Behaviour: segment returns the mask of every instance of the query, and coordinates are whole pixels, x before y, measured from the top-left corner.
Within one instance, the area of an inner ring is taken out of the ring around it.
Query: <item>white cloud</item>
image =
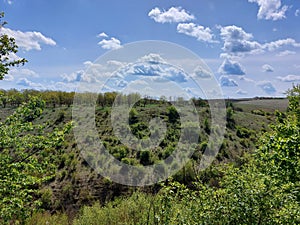
[[[276,89],[271,82],[267,81],[261,81],[257,83],[257,87],[258,85],[265,93],[270,94],[274,94],[276,91]]]
[[[300,9],[297,9],[295,12],[295,16],[297,16],[297,18],[300,14]]]
[[[93,66],[95,64],[93,62],[89,61],[85,61],[83,64],[87,67]]]
[[[228,54],[239,55],[247,53],[253,53],[262,52],[261,48],[262,48],[261,44],[255,41],[252,41],[253,37],[253,35],[249,33],[247,33],[240,27],[238,27],[234,25],[230,26],[222,27],[220,29],[220,35],[224,42],[223,51],[227,52]]]
[[[241,76],[240,75],[239,80],[246,82],[253,83],[254,83],[256,82],[252,79],[248,78],[245,76]]]
[[[216,42],[214,41],[213,40],[213,35],[211,29],[207,27],[206,28],[200,25],[199,25],[192,23],[179,23],[177,27],[177,32],[180,33],[187,34],[185,35],[191,36],[197,38],[197,40],[201,41],[212,42]]]
[[[288,75],[284,77],[278,76],[277,78],[282,81],[285,82],[296,82],[300,81],[300,76],[298,75]]]
[[[41,44],[49,45],[51,46],[55,46],[56,44],[56,42],[52,39],[43,35],[42,33],[34,31],[23,32],[18,30],[12,30],[8,28],[1,28],[2,32],[7,35],[12,37],[15,38],[16,44],[21,48],[27,51],[35,49],[36,50],[41,50]]]
[[[74,72],[70,74],[62,74],[61,77],[62,77],[64,82],[68,82],[69,83],[74,82],[78,82],[80,81],[82,76],[83,76],[84,72],[83,70],[79,70],[79,71]]]
[[[184,71],[181,70],[174,67],[168,67],[170,68],[165,68],[165,70],[163,76],[164,78],[165,76],[168,80],[173,81],[179,83],[186,82],[187,80],[187,76],[184,72]]]
[[[42,84],[33,82],[29,80],[26,78],[21,78],[15,83],[18,85],[24,86],[26,87],[35,88],[42,89],[45,87]]]
[[[275,55],[281,57],[291,55],[293,55],[297,53],[295,51],[285,50],[286,51],[282,51]]]
[[[3,1],[9,4],[9,5],[13,4],[13,0],[5,0]]]
[[[153,64],[155,64],[166,63],[166,62],[159,54],[151,53],[149,54],[144,56],[139,59],[138,62],[147,62]]]
[[[188,77],[186,73],[182,70],[171,65],[166,63],[164,59],[160,55],[151,53],[140,58],[135,63],[131,63],[124,66],[117,70],[112,76],[125,79],[130,76],[130,80],[143,79],[147,77],[151,80],[162,83],[162,82],[166,82],[173,81],[177,83],[182,83],[187,81]]]
[[[96,36],[101,38],[104,37],[102,38],[107,38],[109,36],[104,32],[101,33]]]
[[[76,91],[77,85],[78,84],[72,83],[58,82],[53,83],[55,82],[52,83],[45,88],[48,90],[53,90],[70,91]]]
[[[23,75],[24,75],[37,78],[38,77],[40,76],[34,71],[29,69],[19,69],[19,73]]]
[[[109,40],[105,39],[99,42],[98,44],[104,49],[108,49],[108,50],[112,49],[113,50],[118,49],[122,47],[121,44],[120,40],[117,39],[113,37],[112,36]]]
[[[195,17],[191,14],[190,14],[180,7],[172,7],[166,11],[165,10],[161,10],[157,7],[153,9],[148,13],[148,16],[156,21],[156,22],[161,23],[168,23],[177,22],[175,23],[190,21],[195,19]]]
[[[234,87],[238,86],[237,82],[235,80],[231,79],[227,76],[221,76],[219,79],[220,83],[222,87]]]
[[[300,47],[300,43],[297,43],[294,39],[290,38],[286,38],[288,39],[282,39],[275,41],[264,44],[263,47],[264,48],[270,51],[273,51],[283,46],[287,45],[295,47]]]
[[[282,7],[281,0],[248,0],[248,2],[253,3],[257,3],[259,7],[258,13],[257,15],[258,19],[275,20],[273,21],[278,20],[286,18],[285,14],[288,8],[288,6],[284,5]]]
[[[72,83],[77,82],[83,82],[92,83],[97,82],[97,79],[93,76],[86,74],[83,70],[79,70],[70,74],[62,74],[61,77],[62,77],[64,82]]]
[[[219,27],[221,37],[224,43],[222,50],[227,53],[221,55],[230,56],[244,56],[247,54],[255,54],[262,53],[266,51],[274,51],[284,46],[300,47],[300,43],[296,42],[294,39],[290,38],[282,39],[266,43],[260,43],[251,39],[253,39],[253,35],[244,31],[241,27],[233,26]]]
[[[193,72],[192,76],[198,78],[211,78],[213,76],[212,72],[205,70],[202,66],[198,66],[198,68],[197,66]]]
[[[14,77],[10,74],[8,74],[4,76],[3,80],[6,81],[10,82],[14,80]]]
[[[248,93],[248,92],[240,89],[236,91],[236,94],[241,95],[247,95]]]
[[[245,75],[245,70],[239,62],[228,59],[225,59],[222,64],[218,70],[218,71],[220,74],[233,75]]]
[[[117,80],[115,83],[116,86],[120,88],[123,88],[127,86],[128,82],[124,80]]]
[[[268,64],[264,64],[262,67],[263,72],[274,72],[274,68],[270,65]]]
[[[159,76],[163,73],[163,69],[160,65],[156,64],[150,64],[142,62],[141,63],[131,64],[130,64],[121,71],[121,74],[125,75],[127,74],[145,76]]]
[[[122,62],[114,60],[110,60],[106,62],[108,63],[107,64],[111,66],[120,67],[124,66],[125,65],[127,64],[124,62]]]
[[[26,69],[22,68],[11,68],[8,73],[9,74],[5,76],[5,80],[8,81],[12,81],[16,79],[14,78],[27,77],[38,78],[39,76],[35,71],[25,68]]]

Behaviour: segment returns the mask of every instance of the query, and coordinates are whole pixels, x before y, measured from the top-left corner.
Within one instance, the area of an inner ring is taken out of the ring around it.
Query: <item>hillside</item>
[[[52,213],[57,212],[65,212],[72,218],[83,205],[91,205],[98,200],[103,205],[119,196],[129,195],[134,192],[136,188],[126,186],[114,183],[108,179],[102,177],[93,170],[81,156],[77,148],[76,142],[72,133],[67,136],[57,160],[59,161],[55,177],[42,187],[40,194],[42,202],[41,207]],[[245,153],[252,153],[256,147],[259,139],[264,132],[269,130],[269,125],[275,122],[275,110],[285,111],[287,106],[287,99],[265,99],[261,100],[253,99],[245,101],[227,100],[227,127],[223,143],[214,164],[229,162],[233,162],[237,164],[242,164]],[[167,137],[162,142],[158,148],[145,154],[140,154],[119,142],[113,134],[110,119],[111,108],[107,105],[98,105],[96,109],[96,124],[100,139],[104,142],[112,155],[123,162],[133,165],[150,165],[168,156],[173,150],[178,138],[178,128],[175,121],[175,125],[170,123],[169,118],[170,103],[151,100],[145,102],[136,104],[134,108],[135,115],[131,124],[131,128],[134,134],[140,138],[149,136],[148,123],[149,119],[155,115],[159,115],[168,125]],[[191,185],[193,181],[201,179],[203,182],[207,182],[212,186],[218,185],[217,177],[209,172],[196,173],[194,167],[201,158],[203,151],[207,144],[208,135],[211,131],[209,126],[210,120],[210,111],[206,104],[198,105],[196,108],[199,115],[201,128],[199,143],[191,160],[184,169],[179,172],[174,176],[174,180],[187,185]],[[62,104],[48,104],[42,115],[33,121],[34,124],[42,124],[47,123],[47,129],[50,130],[63,127],[63,125],[72,119],[72,107]],[[2,122],[9,115],[13,113],[16,108],[9,105],[0,109],[0,117]],[[160,188],[159,184],[139,189],[147,193],[156,193]]]

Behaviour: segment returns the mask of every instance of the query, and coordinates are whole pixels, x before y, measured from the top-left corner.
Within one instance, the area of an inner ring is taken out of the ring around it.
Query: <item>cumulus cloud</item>
[[[230,26],[222,27],[220,27],[220,35],[224,42],[223,51],[224,51],[230,54],[238,55],[248,53],[255,53],[260,52],[262,48],[261,44],[255,41],[252,41],[253,37],[253,35],[249,33],[247,33],[240,27],[238,27],[234,25]]]
[[[282,81],[285,82],[299,82],[300,80],[300,76],[298,75],[289,75],[282,77],[283,76],[278,76],[277,78]]]
[[[181,23],[177,25],[177,32],[180,33],[187,34],[185,35],[191,36],[197,38],[197,40],[201,41],[210,42],[215,42],[213,39],[213,35],[211,29],[207,27],[206,28],[200,25],[198,25],[194,23]]]
[[[171,65],[166,63],[164,59],[160,55],[151,53],[142,57],[135,62],[137,63],[131,63],[126,65],[122,67],[113,74],[114,77],[122,78],[126,79],[127,76],[133,76],[150,77],[151,80],[159,82],[163,82],[172,81],[180,83],[185,82],[188,80],[187,74],[182,70]],[[130,79],[138,79],[132,77]]]
[[[1,28],[2,33],[14,38],[15,38],[16,43],[18,46],[26,51],[33,50],[41,50],[41,45],[43,44],[53,46],[57,45],[56,44],[56,42],[52,39],[43,35],[42,33],[34,31],[23,32],[18,30],[12,30],[8,28]]]
[[[282,7],[281,0],[248,0],[248,2],[253,3],[257,3],[259,7],[258,13],[257,15],[258,19],[275,20],[273,21],[278,20],[286,18],[285,14],[288,8],[288,6],[284,5]]]
[[[117,39],[113,37],[109,38],[111,39],[104,39],[98,43],[103,49],[113,50],[118,49],[122,47],[121,44],[120,40]]]
[[[126,65],[127,63],[114,60],[110,60],[106,62],[108,63],[107,64],[111,66],[118,67],[118,68]]]
[[[177,22],[175,23],[190,21],[195,19],[195,17],[191,14],[190,14],[180,7],[172,7],[166,11],[165,10],[161,10],[157,7],[153,9],[148,13],[148,16],[156,21],[156,22],[161,23],[170,23]]]
[[[276,91],[276,89],[271,82],[267,81],[261,81],[257,83],[257,87],[258,85],[265,93],[270,94],[274,94]]]
[[[300,43],[297,43],[294,39],[290,38],[286,38],[288,39],[282,39],[275,41],[264,44],[263,47],[264,48],[270,51],[273,51],[281,47],[286,45],[289,46],[296,47],[300,47]]]
[[[274,72],[274,68],[270,65],[268,64],[264,64],[262,67],[263,72]]]
[[[9,72],[9,76],[10,75],[14,77],[18,77],[22,76],[25,77],[23,76],[37,78],[40,76],[34,71],[26,68],[25,69],[23,68],[11,68]]]
[[[236,91],[236,94],[241,95],[247,95],[248,93],[248,92],[241,89],[240,89]]]
[[[297,16],[297,18],[300,14],[300,9],[297,9],[295,12],[295,16]]]
[[[29,69],[19,69],[19,73],[23,75],[24,75],[37,78],[38,77],[40,76],[34,71]]]
[[[142,63],[138,63],[133,65],[129,65],[129,67],[125,68],[126,73],[121,72],[124,74],[139,75],[146,76],[158,76],[163,73],[163,70],[161,66],[159,65],[143,63],[142,61]]]
[[[15,83],[18,85],[19,85],[32,88],[37,88],[41,89],[44,88],[42,84],[33,82],[29,80],[26,78],[21,78]]]
[[[75,83],[71,83],[59,82],[52,82],[44,89],[51,90],[52,90],[71,91],[69,92],[73,91],[76,91],[76,88],[79,86]]]
[[[151,64],[155,64],[166,63],[166,62],[159,54],[151,53],[149,54],[144,56],[139,59],[138,62],[147,62]]]
[[[78,82],[80,81],[82,76],[83,76],[84,72],[83,70],[79,70],[79,71],[74,72],[70,74],[62,74],[61,76],[64,82]]]
[[[64,82],[70,83],[79,82],[86,82],[88,83],[97,82],[96,78],[92,76],[87,74],[82,70],[79,70],[70,74],[62,74],[61,76]]]
[[[233,75],[245,75],[245,70],[239,62],[228,59],[225,59],[222,64],[219,68],[218,71],[220,74]]]
[[[227,76],[221,76],[219,79],[220,83],[222,87],[234,87],[238,86],[237,82],[235,80],[231,79]]]
[[[187,81],[187,77],[185,73],[181,70],[173,67],[168,67],[170,68],[166,68],[164,72],[163,77],[164,77],[171,81],[178,82],[180,83],[185,82]]]
[[[109,36],[104,32],[100,33],[96,36],[102,38],[107,38]]]
[[[241,27],[233,26],[219,27],[221,37],[224,43],[222,50],[227,53],[221,55],[230,56],[243,56],[246,54],[255,54],[262,53],[266,51],[274,51],[284,46],[300,47],[300,43],[296,42],[294,39],[290,38],[282,39],[270,42],[264,43],[260,43],[253,40],[253,35],[244,31]]]
[[[213,74],[209,71],[205,70],[202,66],[198,66],[198,68],[197,66],[193,72],[192,76],[196,77],[197,78],[211,78]]]
[[[297,53],[295,51],[285,50],[286,51],[282,51],[275,55],[281,57],[282,57],[290,55],[293,55]]]

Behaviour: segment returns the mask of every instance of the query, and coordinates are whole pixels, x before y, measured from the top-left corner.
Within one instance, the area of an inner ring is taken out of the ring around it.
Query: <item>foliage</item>
[[[4,77],[4,76],[8,74],[9,68],[13,66],[23,65],[28,61],[25,59],[13,59],[13,55],[18,52],[18,47],[15,42],[14,38],[4,34],[1,34],[0,37],[0,79],[1,81]],[[0,12],[0,29],[6,24],[6,22],[2,22],[1,20],[4,16],[4,12]]]
[[[179,117],[179,115],[175,107],[173,106],[169,106],[167,110],[168,110],[168,115],[169,121],[170,123],[174,123],[178,121]]]
[[[293,88],[287,91],[289,101],[288,110],[291,112],[293,112],[297,125],[299,125],[300,123],[300,85],[294,85]]]
[[[70,225],[69,220],[66,214],[60,214],[60,213],[53,215],[47,212],[43,212],[45,213],[35,213],[30,217],[32,218],[27,219],[25,224],[28,225]]]
[[[108,201],[105,205],[96,204],[91,207],[85,206],[76,217],[73,224],[244,224],[299,224],[299,196],[298,163],[299,159],[295,153],[299,143],[295,112],[290,109],[288,113],[276,113],[278,121],[271,132],[265,134],[260,148],[249,158],[239,155],[235,163],[228,163],[231,152],[246,149],[253,149],[254,144],[242,146],[240,143],[256,142],[256,134],[261,125],[254,128],[238,121],[238,117],[246,115],[268,124],[265,117],[247,113],[235,112],[229,107],[227,117],[233,126],[227,132],[223,148],[219,156],[226,153],[226,164],[214,165],[202,174],[195,170],[203,152],[207,145],[207,133],[203,129],[199,135],[201,143],[197,145],[197,155],[180,171],[167,182],[156,195],[148,194],[137,191],[131,196],[109,201],[113,196],[129,193],[111,182],[106,182],[87,168],[83,168],[79,157],[74,150],[75,143],[73,139],[67,144],[69,149],[59,161],[55,156],[52,161],[60,165],[59,175],[56,180],[39,191],[41,185],[37,184],[30,188],[36,191],[32,196],[32,208],[30,212],[42,207],[53,211],[63,209],[71,205],[81,206],[98,200],[102,203]],[[168,104],[161,104],[157,107],[158,103],[149,99],[144,99],[143,103],[136,103],[133,109],[131,129],[140,137],[148,136],[148,120],[153,115],[158,116],[166,122],[168,129],[164,139],[158,147],[153,150],[145,149],[141,146],[137,146],[140,151],[136,151],[123,145],[114,135],[109,123],[111,110],[109,106],[114,96],[101,94],[96,111],[96,122],[100,137],[113,155],[123,162],[132,165],[149,165],[170,155],[176,146],[180,131],[177,118],[178,114],[175,108],[173,115],[167,110],[173,107]],[[30,116],[21,116],[24,123],[40,123],[39,116],[41,112],[36,108],[43,107],[53,107],[52,102],[32,104]],[[58,108],[54,114],[48,109],[47,119],[51,118],[58,123],[50,126],[60,126],[70,118],[70,109],[65,108]],[[32,224],[42,224],[47,222],[56,224],[60,217],[65,222],[65,215],[53,215],[34,213],[30,220]],[[200,116],[200,123],[209,130],[210,122],[207,118],[208,110],[202,106],[197,108]],[[63,100],[58,92],[51,92],[56,98],[55,103],[57,108]],[[37,130],[26,130],[21,135],[36,134]],[[31,93],[35,95],[40,95],[45,100],[48,92]],[[28,102],[30,98],[23,92],[23,99]],[[82,99],[88,98],[89,93],[82,93]],[[9,96],[16,96],[17,92],[11,91]],[[88,189],[82,184],[88,182]],[[128,101],[128,96],[120,96]],[[53,185],[63,184],[53,189]],[[281,147],[282,136],[285,140]],[[292,165],[296,165],[296,169],[292,170]],[[81,169],[86,172],[79,175]],[[223,161],[222,155],[218,160]],[[93,179],[98,180],[97,185]],[[8,96],[8,91],[3,93]],[[101,189],[97,193],[96,188]],[[34,200],[37,204],[33,205]],[[157,187],[154,192],[158,191]]]
[[[265,173],[270,174],[281,182],[300,182],[300,144],[299,107],[300,98],[299,91],[300,86],[296,86],[290,91],[289,100],[288,112],[285,116],[281,113],[277,113],[278,120],[277,124],[272,127],[272,132],[266,134],[263,140],[264,144],[261,146],[257,152],[257,156],[259,164],[263,169]]]
[[[56,168],[57,156],[64,140],[64,135],[71,128],[71,124],[67,124],[63,130],[56,130],[46,133],[45,130],[45,125],[34,125],[31,121],[41,115],[45,102],[37,98],[32,98],[28,103],[24,104],[19,108],[0,125],[0,215],[0,222],[7,223],[12,220],[17,221],[22,221],[29,216],[32,211],[36,210],[41,203],[37,197],[39,186],[53,177]]]
[[[191,189],[177,182],[171,182],[163,187],[155,197],[150,198],[145,202],[145,194],[141,202],[137,192],[133,202],[133,197],[117,202],[109,203],[107,207],[85,208],[77,221],[86,222],[87,215],[101,215],[101,220],[107,221],[111,224],[222,224],[300,224],[300,184],[299,180],[300,162],[300,148],[298,116],[299,102],[300,95],[291,95],[290,100],[289,111],[286,116],[278,113],[278,123],[273,126],[271,131],[264,135],[262,142],[255,155],[247,159],[244,164],[238,167],[233,164],[223,164],[214,167],[219,175],[217,189],[201,182],[194,183]],[[251,135],[250,130],[238,126],[238,135],[247,138]],[[147,207],[135,212],[133,216],[127,209],[142,204]],[[139,215],[137,220],[132,219]],[[128,207],[123,208],[124,204]]]
[[[74,221],[73,225],[87,225],[85,224],[94,225],[104,225],[109,224],[113,225],[120,224],[145,224],[148,219],[148,212],[151,206],[152,199],[153,197],[149,195],[137,192],[127,199],[123,198],[109,203],[105,206],[107,207],[102,207],[97,203],[90,207],[84,206],[81,212],[78,216]]]

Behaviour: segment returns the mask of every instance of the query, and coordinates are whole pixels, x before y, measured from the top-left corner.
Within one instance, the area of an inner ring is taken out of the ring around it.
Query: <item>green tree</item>
[[[4,77],[4,76],[8,74],[9,68],[14,66],[23,65],[28,61],[24,58],[20,59],[12,59],[11,55],[17,53],[18,49],[18,46],[17,46],[14,38],[9,36],[5,34],[1,34],[0,37],[0,79],[1,81]],[[2,21],[4,14],[2,11],[0,14],[0,32],[2,28],[2,27],[7,23]]]
[[[300,86],[298,85],[288,91],[288,98],[289,100],[288,111],[285,115],[282,113],[277,113],[277,124],[272,127],[272,131],[266,134],[263,140],[264,144],[260,147],[257,153],[257,158],[260,163],[260,167],[264,169],[264,172],[271,175],[277,179],[281,182],[300,182],[300,151],[299,153],[300,145],[300,109],[299,105],[300,99]]]
[[[34,125],[31,121],[40,116],[45,105],[43,100],[36,98],[32,98],[29,102],[24,104],[20,107],[0,125],[0,216],[0,224],[4,224],[18,221],[22,223],[41,203],[38,197],[39,186],[53,177],[58,164],[60,152],[64,139],[64,135],[72,128],[70,123],[65,126],[63,130],[54,130],[46,133],[46,125]]]
[[[176,106],[175,108],[172,104],[172,106],[170,106],[167,108],[168,118],[169,122],[174,124],[174,123],[178,122],[178,121],[180,118],[179,113],[177,111]]]

